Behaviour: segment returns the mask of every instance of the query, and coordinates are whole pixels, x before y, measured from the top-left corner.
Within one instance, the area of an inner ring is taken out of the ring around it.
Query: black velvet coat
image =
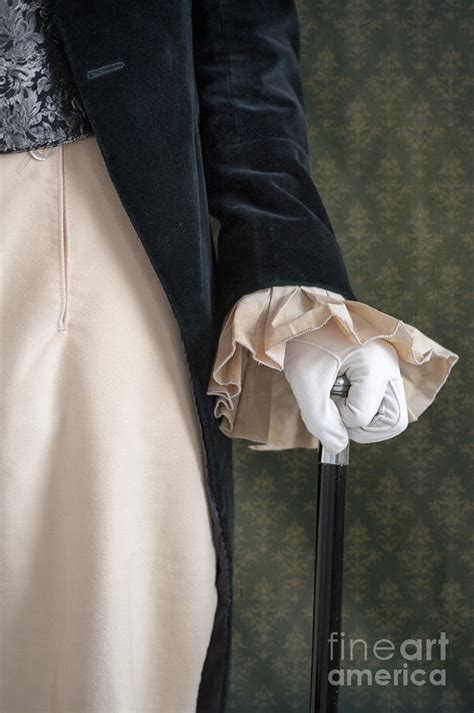
[[[355,300],[331,224],[312,180],[299,62],[299,27],[293,0],[49,0],[73,74],[113,183],[164,288],[180,328],[187,357],[206,458],[207,491],[218,563],[218,604],[212,636],[202,674],[197,713],[223,713],[228,689],[230,664],[233,546],[233,498],[231,440],[222,434],[213,413],[213,399],[206,392],[219,333],[225,314],[242,295],[274,285],[308,285],[325,287]],[[216,247],[213,242],[208,214],[216,216],[221,226]]]

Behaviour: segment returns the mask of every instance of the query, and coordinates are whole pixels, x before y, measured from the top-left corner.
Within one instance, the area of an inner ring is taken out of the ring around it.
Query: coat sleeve
[[[220,227],[217,245],[218,263],[218,305],[221,321],[241,296],[267,287],[285,285],[317,286],[342,294],[346,299],[357,300],[349,282],[342,254],[328,216],[311,176],[311,164],[302,83],[299,66],[299,25],[293,0],[195,0],[193,4],[193,50],[196,84],[199,102],[199,127],[210,213],[220,221]]]

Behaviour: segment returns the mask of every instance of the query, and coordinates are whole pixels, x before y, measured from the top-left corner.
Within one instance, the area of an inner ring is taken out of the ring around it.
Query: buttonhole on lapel
[[[92,80],[107,74],[117,71],[121,70],[125,66],[123,61],[119,61],[89,70],[87,73],[87,79]]]

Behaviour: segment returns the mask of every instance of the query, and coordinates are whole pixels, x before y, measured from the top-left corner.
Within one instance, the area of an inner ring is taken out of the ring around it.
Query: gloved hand
[[[309,431],[318,438],[329,452],[338,453],[346,447],[350,439],[360,443],[368,443],[393,438],[408,427],[408,412],[405,392],[396,349],[386,340],[379,338],[362,346],[351,340],[332,317],[320,330],[310,331],[287,342],[284,366],[284,372],[299,406],[302,418]],[[347,397],[331,397],[330,393],[336,377],[345,374],[352,383]]]

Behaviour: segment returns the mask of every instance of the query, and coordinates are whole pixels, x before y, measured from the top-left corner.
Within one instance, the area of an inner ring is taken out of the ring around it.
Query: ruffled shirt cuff
[[[278,286],[260,290],[242,297],[228,313],[222,328],[207,393],[216,397],[214,414],[219,420],[219,429],[229,437],[245,439],[253,442],[250,448],[257,450],[277,450],[297,447],[318,448],[319,440],[309,432],[301,418],[299,407],[283,372],[286,344],[289,340],[306,332],[320,329],[329,319],[334,318],[352,341],[362,344],[377,338],[384,338],[397,349],[406,395],[410,422],[416,421],[432,402],[448,377],[459,356],[425,335],[415,327],[361,302],[347,300],[339,294],[319,287]]]

